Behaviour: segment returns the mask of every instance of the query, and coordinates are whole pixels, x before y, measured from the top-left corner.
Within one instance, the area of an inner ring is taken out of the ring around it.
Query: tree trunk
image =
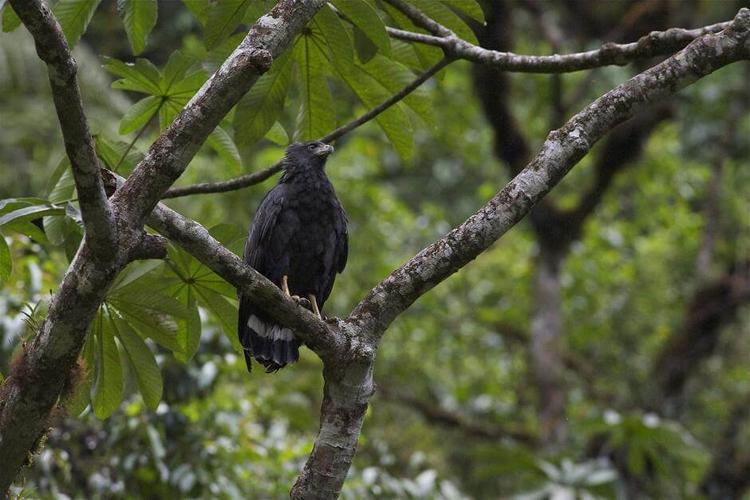
[[[563,380],[563,362],[562,349],[563,325],[562,321],[560,267],[564,255],[541,246],[535,281],[534,300],[536,308],[531,321],[531,338],[530,361],[531,376],[537,388],[539,400],[538,404],[541,442],[545,446],[554,447],[564,442],[567,434],[567,426],[565,420],[566,395]]]

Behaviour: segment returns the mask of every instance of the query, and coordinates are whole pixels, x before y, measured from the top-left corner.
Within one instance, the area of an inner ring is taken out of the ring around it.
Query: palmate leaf
[[[241,157],[236,145],[231,136],[221,126],[217,126],[208,137],[207,142],[209,145],[230,168],[236,171],[240,170],[242,166]]]
[[[124,174],[131,172],[136,165],[140,162],[144,154],[136,149],[130,144],[120,141],[113,140],[103,135],[97,135],[95,138],[95,148],[97,155],[106,167],[116,172],[121,172]]]
[[[123,376],[120,356],[114,334],[112,319],[101,308],[93,325],[93,333],[96,337],[99,350],[98,354],[97,373],[92,404],[95,414],[98,419],[106,419],[118,408],[123,396]]]
[[[237,105],[233,123],[235,131],[235,139],[238,144],[249,146],[254,144],[267,133],[282,113],[290,82],[292,66],[292,59],[286,52],[275,61],[270,71],[259,78],[255,84]]]
[[[4,6],[2,10],[2,32],[11,32],[20,26],[21,22],[14,10],[12,8],[10,4]]]
[[[365,35],[380,51],[384,56],[390,56],[390,39],[386,31],[385,26],[375,10],[372,6],[363,0],[333,0],[331,3]]]
[[[330,60],[332,64],[337,70],[341,71],[352,65],[354,61],[354,49],[352,40],[338,16],[329,7],[323,7],[316,15],[313,19],[311,25],[313,37],[317,40],[326,45],[330,56]]]
[[[164,102],[164,98],[156,96],[149,96],[137,102],[131,106],[120,121],[119,133],[125,135],[135,131],[146,125],[159,111]]]
[[[478,45],[478,41],[473,31],[455,12],[439,1],[433,0],[409,0],[425,14],[454,32],[457,36],[470,43]]]
[[[301,35],[294,48],[294,53],[297,63],[301,92],[301,105],[297,122],[296,141],[306,141],[318,138],[334,128],[336,124],[333,100],[328,84],[327,75],[331,73],[326,55],[321,51],[313,36]]]
[[[40,210],[44,213],[45,207],[53,206],[48,201],[41,198],[13,198],[0,201],[0,218],[7,217],[7,220],[1,225],[6,234],[13,232],[19,233],[27,236],[40,243],[46,243],[48,240],[45,234],[33,221],[39,217]],[[31,215],[26,209],[31,209]]]
[[[251,3],[251,0],[222,0],[222,1],[211,4],[206,17],[204,33],[206,48],[212,49],[221,43],[229,34],[230,36],[239,23],[243,21],[247,10]]]
[[[117,10],[123,21],[126,33],[134,55],[142,53],[145,47],[148,36],[156,24],[158,12],[157,0],[117,0]]]
[[[376,117],[376,121],[401,157],[407,160],[412,157],[414,145],[413,141],[412,124],[401,103],[391,107]],[[341,75],[344,80],[362,102],[369,108],[377,106],[391,95],[389,91],[360,67],[355,67]]]
[[[407,67],[397,62],[382,56],[377,55],[368,63],[361,65],[361,68],[369,75],[376,80],[392,94],[398,93],[401,89],[413,81],[417,77]],[[429,93],[424,87],[420,87],[404,98],[402,102],[428,124],[435,125],[435,120],[432,101],[429,97]]]
[[[94,378],[96,371],[96,353],[97,351],[96,338],[92,331],[87,337],[81,352],[79,363],[83,371],[81,378],[75,386],[74,391],[70,394],[64,402],[65,408],[70,415],[75,416],[80,416],[88,406],[91,401]]]
[[[0,285],[3,285],[10,277],[13,267],[12,257],[9,246],[6,241],[4,235],[0,232]]]
[[[483,10],[476,0],[441,0],[444,4],[461,13],[481,23],[485,23],[486,22]]]
[[[412,69],[425,69],[437,63],[443,56],[442,50],[438,48],[419,44],[408,44],[402,45],[401,50],[406,51],[411,51],[420,62],[419,66]],[[418,28],[403,14],[397,9],[386,3],[382,3],[383,8],[391,18],[395,27],[416,32],[424,32],[424,30]],[[392,40],[392,47],[395,47],[397,40]],[[403,63],[408,64],[408,60],[398,59]]]
[[[368,108],[375,107],[391,96],[392,92],[386,88],[376,79],[367,73],[363,66],[355,65],[353,54],[354,50],[352,40],[339,19],[331,9],[324,8],[313,18],[313,39],[317,43],[325,43],[329,52],[329,59],[343,81],[348,85],[363,104]],[[402,157],[408,159],[413,152],[412,125],[403,105],[399,103],[386,110],[377,117],[376,121]]]
[[[161,76],[157,68],[147,60],[142,58],[136,59],[136,63],[125,63],[114,58],[104,57],[105,63],[104,68],[111,73],[121,78],[112,83],[112,88],[144,93],[150,95],[161,95],[161,90],[159,85]]]
[[[75,46],[85,31],[93,15],[101,0],[61,0],[53,6],[53,11],[62,29],[68,43],[71,48]]]
[[[163,388],[163,383],[160,370],[152,352],[146,344],[125,321],[113,317],[113,325],[116,335],[120,340],[131,368],[135,376],[139,390],[147,406],[152,410],[156,409],[161,399]]]
[[[0,216],[0,227],[4,226],[12,222],[22,221],[26,221],[52,215],[61,215],[65,214],[65,209],[62,207],[50,204],[45,204],[28,206],[11,211]]]

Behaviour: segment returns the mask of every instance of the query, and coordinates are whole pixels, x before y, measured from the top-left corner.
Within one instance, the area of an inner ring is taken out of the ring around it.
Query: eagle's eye
[[[316,144],[314,143],[308,145],[308,150],[313,151],[316,149]]]

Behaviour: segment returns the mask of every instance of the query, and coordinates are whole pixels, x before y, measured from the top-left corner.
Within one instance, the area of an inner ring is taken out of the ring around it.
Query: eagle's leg
[[[287,296],[291,297],[291,294],[288,285],[288,277],[289,276],[285,275],[282,278],[282,290]]]
[[[311,303],[313,311],[320,319],[323,319],[317,303],[316,298],[314,294],[309,294],[309,299]]]

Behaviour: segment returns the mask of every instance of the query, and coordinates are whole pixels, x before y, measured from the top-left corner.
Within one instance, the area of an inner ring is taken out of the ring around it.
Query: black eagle
[[[244,261],[289,294],[309,299],[314,311],[318,314],[329,296],[337,273],[343,272],[348,254],[347,217],[324,170],[327,157],[334,149],[325,143],[315,142],[290,144],[282,161],[283,174],[279,182],[263,199],[252,222],[244,251]],[[240,293],[238,331],[248,368],[251,372],[251,357],[263,365],[267,372],[273,372],[299,359],[299,343],[290,329],[275,324],[267,315],[253,307],[248,299]]]

